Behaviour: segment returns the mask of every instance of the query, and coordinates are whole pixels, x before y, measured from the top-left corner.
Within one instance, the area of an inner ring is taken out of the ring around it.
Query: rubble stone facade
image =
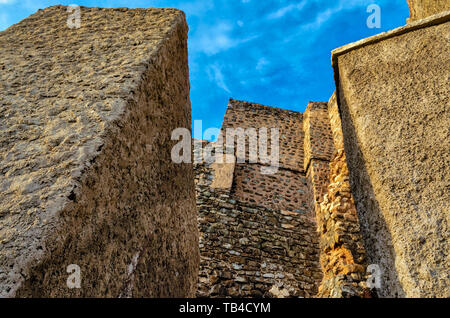
[[[450,1],[446,0],[407,0],[409,6],[410,12],[410,17],[407,22],[410,23],[414,21],[429,17],[430,16],[439,13],[443,11],[450,11]]]
[[[228,128],[280,128],[280,166],[276,174],[270,175],[261,173],[262,162],[235,164],[232,182],[229,188],[216,189],[212,183],[217,177],[213,168],[206,163],[196,165],[197,204],[199,211],[199,222],[201,258],[198,297],[313,297],[317,294],[318,286],[322,276],[319,264],[319,248],[315,222],[310,204],[311,191],[303,167],[303,143],[302,114],[276,108],[234,100],[230,100],[222,128],[223,133]]]
[[[342,121],[342,126],[351,187],[360,222],[369,263],[380,266],[382,286],[379,290],[380,297],[450,297],[449,275],[450,261],[448,254],[450,248],[449,225],[450,197],[449,185],[450,175],[450,118],[449,113],[450,101],[449,70],[450,60],[450,11],[446,11],[379,35],[339,48],[332,52],[332,58],[337,88],[337,101]]]
[[[183,12],[173,9],[106,9],[81,7],[81,27],[73,30],[67,26],[67,6],[54,6],[41,11],[0,33],[0,203],[0,297],[186,297],[195,295],[199,260],[193,165],[173,163],[171,159],[171,130],[180,127],[191,128],[187,52],[187,26]],[[68,265],[79,265],[80,288],[68,288]]]
[[[81,8],[81,28],[69,28],[67,7],[55,6],[40,11],[0,34],[0,297],[434,297],[450,297],[449,274],[449,168],[450,164],[449,69],[450,10],[448,1],[409,0],[411,15],[408,25],[342,47],[332,52],[336,91],[328,102],[310,102],[303,113],[230,99],[218,142],[194,141],[194,159],[209,147],[216,148],[231,140],[226,131],[244,129],[244,152],[227,146],[224,150],[226,162],[173,163],[171,156],[173,129],[191,126],[186,18],[182,12],[174,9]],[[68,288],[68,265],[80,267],[81,288]],[[271,142],[280,145],[277,163],[268,160],[277,150]],[[239,139],[232,139],[228,146],[235,146]],[[262,133],[269,134],[264,142],[260,142]]]
[[[329,103],[310,102],[304,114],[231,99],[222,125],[222,135],[226,134],[226,128],[280,128],[280,165],[276,174],[268,175],[261,173],[262,164],[248,161],[250,152],[246,152],[247,162],[233,165],[233,173],[227,175],[226,187],[216,188],[217,179],[224,176],[205,162],[196,165],[196,184],[199,215],[200,246],[201,258],[198,297],[365,297],[371,294],[365,283],[367,278],[365,253],[349,183],[342,138],[341,123],[334,94]],[[248,139],[245,148],[250,148]]]

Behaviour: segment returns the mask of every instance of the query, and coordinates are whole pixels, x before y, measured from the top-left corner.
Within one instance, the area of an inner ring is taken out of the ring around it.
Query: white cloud
[[[328,5],[323,5],[324,9],[316,13],[315,19],[311,22],[302,26],[302,30],[316,30],[318,29],[332,18],[333,15],[338,14],[342,11],[347,10],[352,10],[357,8],[361,8],[365,10],[367,6],[367,2],[360,0],[340,0],[336,2],[332,6]],[[323,2],[322,0],[318,0],[319,3]]]
[[[0,4],[11,4],[12,3],[16,1],[14,0],[0,0]]]
[[[293,11],[301,11],[304,7],[306,5],[306,1],[305,0],[300,3],[295,5],[293,4],[283,7],[275,11],[268,15],[268,19],[279,19],[283,17],[287,14]]]
[[[243,39],[239,38],[235,38],[231,35],[234,28],[233,24],[226,22],[219,22],[213,28],[209,25],[205,25],[197,31],[198,36],[193,40],[191,47],[192,51],[199,51],[207,54],[208,55],[213,55],[226,50],[230,49],[239,45],[250,41],[257,38],[259,36],[251,36]]]
[[[4,13],[0,13],[0,31],[4,30],[5,29],[10,25],[8,19],[9,21],[9,19],[8,15]]]
[[[268,65],[270,64],[269,61],[265,58],[263,57],[259,59],[256,66],[256,70],[261,71]]]
[[[231,92],[227,85],[226,85],[224,76],[221,69],[217,64],[213,64],[208,67],[207,72],[210,80],[216,82],[217,86],[221,88],[228,93],[231,94]]]

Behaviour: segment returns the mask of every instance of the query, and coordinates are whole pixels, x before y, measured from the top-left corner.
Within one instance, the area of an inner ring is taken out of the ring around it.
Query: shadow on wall
[[[343,95],[341,90],[338,98],[339,104],[339,110],[342,120],[342,128],[344,136],[344,145],[349,169],[351,190],[354,196],[357,211],[364,243],[367,254],[369,265],[378,265],[380,270],[381,278],[381,285],[377,292],[380,297],[407,297],[402,287],[395,268],[396,253],[393,247],[392,237],[380,208],[373,189],[359,144],[356,133],[344,94]]]

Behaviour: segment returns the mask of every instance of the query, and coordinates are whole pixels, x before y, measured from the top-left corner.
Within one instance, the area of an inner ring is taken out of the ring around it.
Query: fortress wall
[[[303,143],[302,114],[297,112],[267,106],[263,105],[230,99],[222,126],[222,131],[228,128],[253,128],[258,129],[264,127],[268,129],[268,148],[270,154],[270,128],[279,128],[280,148],[280,167],[286,169],[303,172],[303,166],[302,164],[304,160]],[[248,162],[248,155],[245,160]],[[249,150],[247,145],[246,150]]]
[[[310,102],[307,107],[304,114],[303,127],[305,133],[304,142],[304,146],[303,144],[305,155],[304,168],[307,172],[310,163],[313,159],[326,161],[330,161],[332,155],[335,149],[333,144],[333,140],[328,115],[327,103],[321,102]]]
[[[408,23],[425,18],[430,16],[441,12],[450,10],[450,2],[447,0],[407,0],[409,6],[410,12],[410,17],[407,21]]]
[[[304,114],[303,129],[305,134],[303,147],[305,154],[304,168],[308,179],[311,185],[312,195],[311,209],[316,213],[320,210],[320,205],[326,192],[329,181],[329,162],[334,151],[333,139],[328,116],[327,103],[319,102],[310,102],[308,105]]]
[[[448,11],[400,28],[344,47],[333,51],[333,64],[344,135],[345,149],[350,172],[350,181],[362,230],[369,263],[380,265],[382,284],[379,294],[386,297],[397,296],[422,297],[449,297],[448,272],[450,265],[448,256],[449,244],[449,201],[450,119],[448,115],[450,104],[450,93],[448,84],[450,59],[450,15]]]
[[[344,149],[344,141],[342,129],[342,124],[337,101],[336,98],[336,93],[333,94],[327,104],[328,110],[328,114],[333,143],[336,150]]]
[[[370,292],[366,285],[367,278],[366,271],[367,267],[366,260],[366,252],[364,247],[358,218],[352,194],[350,190],[349,175],[344,148],[341,121],[335,95],[334,93],[328,103],[328,112],[334,145],[337,150],[332,157],[330,164],[329,184],[323,200],[317,213],[318,232],[320,237],[320,243],[321,253],[320,258],[322,270],[324,275],[318,293],[318,297],[333,297],[337,298],[358,296],[359,297],[370,297]]]
[[[187,27],[183,12],[171,9],[117,9],[81,8],[81,29],[69,29],[66,24],[68,14],[65,6],[56,6],[40,11],[0,34],[1,98],[1,113],[0,212],[0,296],[62,297],[187,297],[195,294],[199,260],[193,166],[172,164],[169,151],[175,143],[170,140],[171,131],[178,127],[191,127],[187,54]],[[65,283],[69,275],[66,271],[69,264],[79,265],[81,272],[81,288],[69,289]]]
[[[320,204],[323,200],[325,194],[326,194],[329,183],[329,176],[330,172],[329,161],[327,161],[312,159],[309,165],[308,171],[306,176],[311,189],[310,208],[316,216],[320,208]]]
[[[230,195],[230,190],[210,188],[214,171],[206,164],[197,164],[196,166],[197,205],[199,212],[199,219],[201,262],[197,297],[315,297],[318,284],[321,278],[315,222],[309,217],[300,213],[284,210],[266,208],[238,200]]]
[[[307,215],[311,215],[309,207],[309,202],[307,194],[310,190],[305,176],[294,171],[282,169],[273,175],[266,175],[261,173],[261,165],[258,164],[250,165],[241,164],[236,166],[235,177],[235,185],[232,191],[232,196],[241,201],[258,206],[274,209],[283,210],[288,210]]]
[[[199,209],[199,222],[201,259],[198,297],[246,296],[253,297],[315,297],[322,276],[319,264],[319,250],[314,211],[310,209],[311,189],[303,170],[303,141],[302,114],[261,105],[233,100],[230,100],[222,128],[263,128],[280,128],[280,167],[275,175],[265,175],[261,173],[262,163],[239,163],[235,165],[232,186],[227,189],[217,189],[210,185],[216,183],[215,169],[205,164],[197,165],[197,205]]]

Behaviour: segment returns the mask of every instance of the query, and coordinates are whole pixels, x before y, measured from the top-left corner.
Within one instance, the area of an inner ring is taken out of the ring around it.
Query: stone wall
[[[303,124],[303,129],[305,133],[304,145],[303,145],[305,154],[304,159],[304,168],[306,172],[313,160],[320,161],[318,160],[326,161],[330,161],[331,158],[335,149],[333,143],[332,135],[330,125],[327,106],[328,104],[324,102],[310,102],[305,110]]]
[[[318,296],[339,298],[344,297],[368,297],[372,295],[366,283],[368,278],[367,273],[366,253],[363,242],[353,197],[350,189],[349,176],[344,148],[340,115],[334,93],[328,103],[328,113],[330,126],[336,151],[333,156],[330,163],[329,186],[316,214],[320,239],[321,257],[321,265],[324,276],[319,289]]]
[[[0,296],[62,297],[187,297],[195,294],[199,262],[194,180],[192,165],[173,165],[170,156],[171,146],[170,133],[174,128],[191,126],[187,53],[187,27],[183,12],[171,9],[105,9],[81,7],[81,29],[69,29],[66,24],[68,14],[66,6],[55,6],[38,12],[0,34],[1,102],[0,147]],[[81,288],[69,289],[65,282],[69,275],[66,271],[69,264],[79,265],[81,272]]]
[[[222,126],[222,131],[228,128],[253,128],[258,129],[263,127],[268,128],[270,134],[270,128],[279,128],[280,143],[279,145],[280,151],[280,167],[286,169],[302,172],[304,170],[302,164],[304,160],[303,141],[304,137],[302,120],[303,114],[296,112],[238,100],[230,99]],[[268,147],[270,153],[270,138],[269,138]],[[245,160],[248,162],[248,155]],[[248,154],[248,146],[246,148]],[[226,137],[223,141],[226,142]]]
[[[273,175],[262,175],[260,163],[233,164],[233,175],[223,174],[216,164],[209,165],[205,163],[196,165],[197,202],[199,217],[201,264],[198,296],[203,297],[338,297],[367,297],[371,295],[366,285],[366,256],[349,182],[340,117],[334,94],[328,103],[309,103],[305,114],[285,113],[275,108],[231,100],[222,127],[281,127],[281,140],[292,140],[285,145],[285,152],[296,153],[297,159],[306,158],[301,165],[290,165],[288,170],[282,156],[279,171]],[[288,150],[293,143],[300,148],[295,151]],[[283,121],[292,121],[285,127]],[[230,186],[216,188],[217,184]],[[294,131],[289,127],[295,127],[301,131]],[[320,269],[318,264],[320,254]]]
[[[302,114],[247,102],[230,100],[221,131],[227,128],[280,128],[280,163],[277,173],[271,175],[261,174],[262,163],[237,163],[234,168],[233,180],[231,188],[214,188],[215,181],[214,169],[206,164],[197,164],[197,203],[199,214],[201,265],[198,296],[203,297],[315,297],[322,275],[319,264],[319,249],[314,212],[311,208],[312,192],[303,168],[303,131]]]
[[[450,290],[448,276],[450,243],[448,225],[449,221],[450,139],[450,119],[448,115],[450,103],[450,90],[448,85],[450,58],[450,14],[447,12],[333,51],[332,57],[337,89],[337,98],[342,118],[345,148],[350,174],[350,182],[360,222],[369,263],[381,266],[382,286],[378,294],[385,297],[450,297]]]
[[[305,152],[304,161],[304,169],[312,187],[313,201],[310,203],[315,213],[320,210],[320,205],[326,192],[329,181],[329,163],[334,151],[334,148],[327,107],[327,103],[319,102],[310,102],[308,105],[304,114],[303,127],[305,135],[303,147]]]
[[[251,165],[241,164],[236,166],[234,178],[234,186],[232,190],[232,196],[244,202],[273,209],[284,210],[288,210],[303,214],[310,214],[309,203],[307,194],[310,190],[306,179],[304,175],[297,172],[285,169],[280,169],[275,175],[265,175],[261,173],[261,165],[257,164]]]
[[[407,0],[409,7],[410,12],[410,16],[407,21],[408,23],[425,18],[430,16],[441,12],[450,10],[450,1],[446,0]]]
[[[316,223],[307,215],[293,211],[267,208],[260,205],[263,201],[248,203],[230,194],[230,190],[216,189],[209,186],[214,178],[213,169],[207,164],[197,164],[196,168],[197,204],[199,216],[201,262],[197,297],[314,297],[317,292],[317,287],[322,275],[320,270],[316,230]]]

